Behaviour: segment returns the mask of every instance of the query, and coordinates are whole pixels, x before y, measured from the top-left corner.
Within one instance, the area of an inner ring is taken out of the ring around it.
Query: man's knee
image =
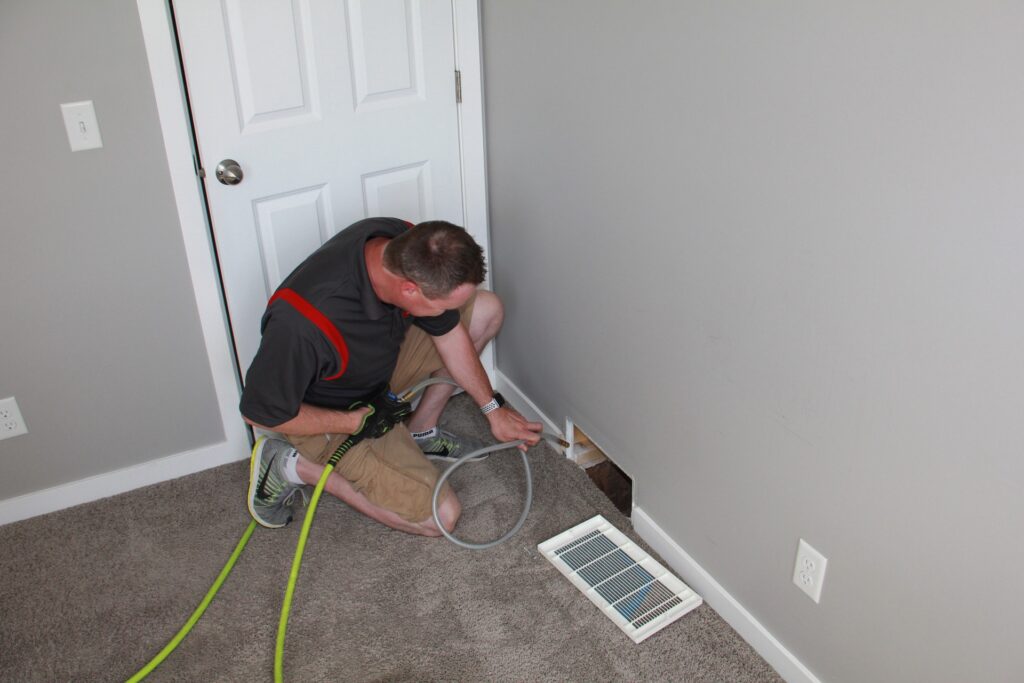
[[[461,504],[453,491],[438,504],[438,516],[445,530],[450,533],[453,531],[461,514]],[[432,517],[427,521],[436,529],[436,520]]]
[[[469,333],[474,342],[485,344],[496,336],[502,325],[504,318],[504,307],[499,297],[491,291],[479,290],[473,305],[473,311]]]

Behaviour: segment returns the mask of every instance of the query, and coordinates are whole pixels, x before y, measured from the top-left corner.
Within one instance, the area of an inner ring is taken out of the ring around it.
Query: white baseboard
[[[0,525],[6,524],[53,512],[194,473],[250,457],[245,442],[237,434],[233,434],[234,439],[193,450],[176,454],[0,501]],[[495,371],[496,387],[530,420],[544,422],[547,430],[561,436],[562,432],[533,402],[499,371]]]
[[[250,454],[228,441],[169,456],[12,498],[0,501],[0,525],[7,524],[115,495],[149,485],[195,473],[214,467],[247,458]]]
[[[562,428],[558,426],[541,411],[526,394],[521,391],[516,385],[499,370],[495,370],[495,389],[499,392],[528,420],[542,422],[545,426],[545,431],[566,438]]]
[[[764,659],[789,683],[820,683],[819,679],[789,651],[729,593],[681,547],[674,541],[639,506],[634,506],[631,519],[635,530],[669,565],[679,576],[688,585],[696,592]]]

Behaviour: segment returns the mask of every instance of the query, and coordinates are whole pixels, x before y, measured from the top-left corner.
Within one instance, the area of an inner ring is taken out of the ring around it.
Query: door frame
[[[202,184],[197,175],[193,141],[169,0],[137,0],[138,9],[175,201],[195,298],[221,416],[225,437],[215,456],[201,463],[191,459],[182,462],[182,470],[177,476],[248,457],[250,434],[238,411],[241,387],[226,307],[214,253],[212,231],[207,219]],[[461,72],[462,102],[458,109],[458,118],[465,227],[483,248],[485,256],[490,259],[488,219],[479,0],[452,0],[455,29],[455,61]],[[481,355],[485,369],[494,382],[494,352],[491,344]]]

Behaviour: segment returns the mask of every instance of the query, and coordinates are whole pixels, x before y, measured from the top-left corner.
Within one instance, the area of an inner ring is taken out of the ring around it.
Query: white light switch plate
[[[92,100],[60,104],[71,151],[79,151],[98,148],[103,146],[96,116]]]

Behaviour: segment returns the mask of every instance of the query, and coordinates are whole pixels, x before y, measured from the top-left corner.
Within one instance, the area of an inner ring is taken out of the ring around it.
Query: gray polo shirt
[[[328,408],[345,409],[353,402],[377,392],[390,380],[407,327],[414,324],[435,337],[451,331],[460,321],[456,309],[430,318],[415,317],[377,298],[372,288],[366,268],[364,246],[373,237],[395,237],[411,227],[409,223],[395,218],[373,218],[359,221],[331,238],[292,272],[271,298],[261,322],[262,343],[247,373],[240,408],[244,417],[271,428],[295,417],[303,402]]]

